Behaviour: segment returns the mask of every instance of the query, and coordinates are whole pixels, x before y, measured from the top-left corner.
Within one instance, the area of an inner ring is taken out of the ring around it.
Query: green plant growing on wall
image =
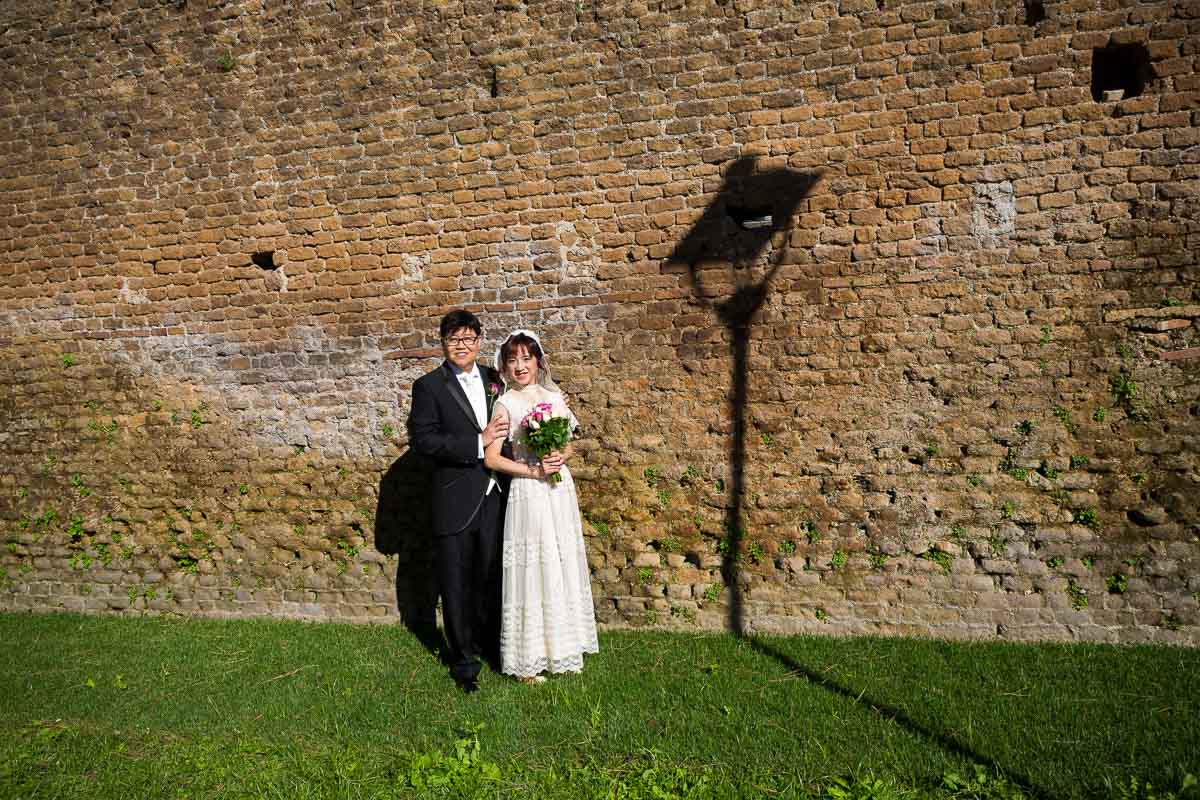
[[[1036,427],[1036,425],[1031,420],[1025,419],[1015,425],[1015,429],[1024,436],[1028,436],[1032,434]]]
[[[1070,579],[1065,590],[1070,598],[1071,604],[1075,610],[1082,610],[1088,606],[1088,598],[1087,593],[1074,579]]]
[[[656,498],[660,506],[665,509],[670,504],[671,493],[667,488],[663,487],[656,491]]]
[[[872,548],[868,548],[867,553],[869,563],[873,569],[882,569],[886,566],[887,556],[882,551]]]
[[[611,530],[608,522],[597,518],[585,512],[584,517],[600,537],[607,538],[611,537]]]
[[[1128,579],[1126,575],[1119,573],[1115,573],[1106,578],[1106,588],[1109,594],[1121,594],[1125,593],[1128,587]]]
[[[1038,469],[1038,473],[1049,480],[1055,480],[1060,476],[1060,472],[1058,469],[1051,466],[1045,461],[1043,461]]]
[[[1148,480],[1148,474],[1143,471],[1139,471],[1132,474],[1130,478],[1133,483],[1140,486],[1145,484]]]
[[[386,423],[382,425],[381,431],[384,438],[389,440],[393,438],[395,431],[393,426],[389,423]]]
[[[717,478],[714,482],[714,488],[717,493],[725,493],[725,482],[722,478]]]
[[[988,538],[988,544],[990,552],[993,558],[1002,558],[1005,554],[1006,549],[1009,543],[1009,539],[997,532],[993,532]]]
[[[663,553],[674,554],[679,553],[682,549],[682,544],[680,540],[673,535],[668,535],[661,543],[660,548]]]
[[[1062,557],[1058,556],[1054,556],[1047,561],[1047,566],[1052,570],[1056,570],[1062,567],[1064,561]]]
[[[645,610],[643,617],[645,625],[655,625],[658,623],[659,619],[658,613],[656,609],[650,608]]]
[[[637,580],[640,585],[647,585],[653,580],[653,570],[649,567],[640,567],[637,572]]]
[[[961,544],[965,543],[967,536],[967,528],[961,523],[954,523],[950,529],[950,535],[953,540],[958,543]]]
[[[747,556],[752,564],[759,564],[765,557],[765,551],[763,545],[759,542],[755,541],[750,543],[747,549]]]
[[[927,560],[937,565],[944,574],[950,574],[952,568],[953,558],[951,554],[937,548],[931,548],[918,556],[921,558]]]
[[[978,488],[982,483],[982,477],[979,475],[974,473],[967,476],[967,483],[973,488]]]
[[[1072,470],[1085,468],[1089,465],[1090,460],[1087,456],[1081,455],[1072,455],[1070,458],[1070,466]]]
[[[809,544],[812,545],[821,541],[822,536],[815,523],[811,520],[805,519],[800,526],[801,530]]]
[[[65,368],[69,368],[73,366],[75,362],[74,357],[71,353],[63,353],[61,357],[62,366]]]
[[[819,607],[814,610],[814,615],[817,620],[823,623],[827,623],[829,619],[828,615],[824,608]]]
[[[1119,371],[1110,377],[1109,388],[1116,404],[1126,408],[1130,407],[1136,399],[1138,388],[1128,368],[1122,367]]]
[[[760,437],[762,444],[766,447],[770,447],[772,443],[772,436],[770,432],[763,431]]]
[[[1094,422],[1101,423],[1105,422],[1107,415],[1107,408],[1103,407],[1097,407],[1093,413],[1092,418]]]
[[[1014,478],[1023,481],[1027,479],[1028,475],[1028,469],[1017,465],[1013,451],[1010,447],[999,465],[1000,470]]]
[[[217,60],[217,67],[223,72],[229,72],[236,68],[236,61],[232,54],[226,53],[220,56]]]
[[[206,403],[202,403],[198,408],[191,411],[189,421],[193,430],[199,430],[206,422],[203,416],[203,412],[207,411],[208,407]]]
[[[1050,325],[1045,324],[1040,327],[1041,336],[1038,342],[1038,346],[1044,346],[1048,344],[1052,341],[1052,330]]]
[[[1073,512],[1074,520],[1078,523],[1093,529],[1098,528],[1099,522],[1097,513],[1094,508],[1088,508],[1084,509],[1078,509]]]
[[[700,482],[702,476],[699,470],[693,465],[689,464],[684,470],[679,481],[683,485],[694,485]]]
[[[796,543],[791,540],[780,541],[777,547],[777,551],[781,556],[788,557],[792,556],[796,551]]]
[[[1062,406],[1056,405],[1052,408],[1055,416],[1062,424],[1067,431],[1072,435],[1076,433],[1078,429],[1078,424],[1074,422],[1071,411]]]
[[[1087,555],[1081,559],[1081,563],[1084,568],[1090,570],[1094,566],[1095,562],[1095,557],[1091,555]]]
[[[940,451],[938,445],[934,443],[925,445],[924,453],[927,458],[934,458],[938,456]]]
[[[701,598],[707,603],[715,603],[719,598],[722,590],[722,586],[718,584],[709,584],[705,589]]]
[[[657,488],[662,478],[662,472],[660,468],[655,466],[650,466],[643,469],[643,476],[648,486],[652,489]]]
[[[840,549],[836,549],[831,558],[830,565],[832,569],[837,570],[839,569],[847,563],[848,557],[847,553]]]
[[[670,617],[679,619],[689,624],[696,622],[696,613],[693,609],[681,606],[670,606]]]
[[[1129,359],[1132,355],[1132,350],[1127,343],[1122,342],[1117,345],[1116,352],[1123,359]]]
[[[1002,518],[1007,519],[1012,519],[1016,510],[1015,504],[1010,500],[1005,500],[1000,509]]]

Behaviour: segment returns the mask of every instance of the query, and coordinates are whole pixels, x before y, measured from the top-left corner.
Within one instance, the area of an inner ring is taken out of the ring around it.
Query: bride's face
[[[529,352],[528,348],[522,346],[516,348],[515,352],[509,356],[505,363],[505,371],[510,381],[521,387],[532,385],[537,380],[538,364],[537,359]]]

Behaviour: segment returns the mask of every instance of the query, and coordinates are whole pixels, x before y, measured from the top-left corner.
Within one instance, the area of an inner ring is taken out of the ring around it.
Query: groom
[[[500,418],[489,422],[495,397],[502,391],[503,381],[494,369],[475,363],[482,339],[482,325],[470,311],[455,310],[442,317],[439,330],[445,361],[413,384],[409,425],[414,449],[433,460],[432,491],[433,523],[436,536],[435,558],[451,674],[464,692],[476,692],[481,656],[498,659],[502,523],[505,487],[483,465],[484,448],[507,435],[508,421]]]

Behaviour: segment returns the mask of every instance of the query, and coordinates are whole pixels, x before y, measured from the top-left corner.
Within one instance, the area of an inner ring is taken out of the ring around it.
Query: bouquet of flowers
[[[520,422],[520,427],[525,430],[522,441],[540,460],[553,451],[561,451],[571,439],[570,421],[567,417],[554,415],[552,405],[548,402],[540,402],[533,407]],[[553,484],[561,483],[562,477],[559,472],[549,476],[549,481]]]

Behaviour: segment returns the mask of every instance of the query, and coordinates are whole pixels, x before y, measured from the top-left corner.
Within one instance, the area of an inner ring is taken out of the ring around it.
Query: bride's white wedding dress
[[[591,590],[576,489],[568,467],[562,467],[560,483],[514,476],[511,481],[503,532],[502,616],[500,642],[502,672],[520,677],[530,677],[542,673],[580,672],[583,665],[583,654],[599,652]],[[569,416],[575,427],[575,418],[563,403],[562,396],[536,384],[522,389],[510,389],[497,399],[496,408],[508,413],[512,459],[530,464],[538,464],[538,458],[518,440],[525,433],[518,424],[537,402],[550,401],[557,416]]]

